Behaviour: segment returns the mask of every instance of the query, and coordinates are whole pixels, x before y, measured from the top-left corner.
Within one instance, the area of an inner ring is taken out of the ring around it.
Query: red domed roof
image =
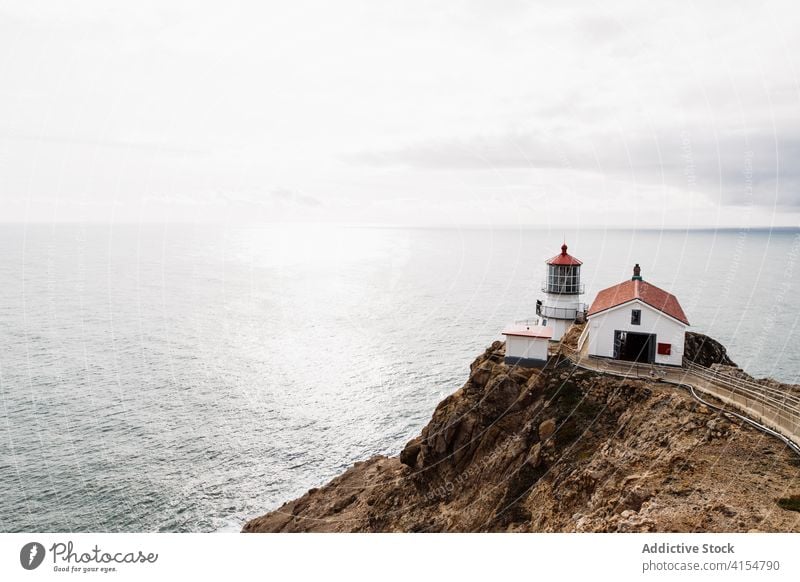
[[[567,246],[565,242],[561,247],[561,253],[553,257],[546,262],[548,265],[571,266],[577,266],[582,264],[582,261],[572,256],[567,253]]]

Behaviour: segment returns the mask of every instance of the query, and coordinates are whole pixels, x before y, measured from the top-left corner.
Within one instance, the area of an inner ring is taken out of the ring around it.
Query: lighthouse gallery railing
[[[576,320],[581,319],[585,317],[586,308],[586,304],[578,304],[574,307],[569,308],[553,307],[542,305],[537,305],[536,313],[541,317],[546,318],[550,318]]]

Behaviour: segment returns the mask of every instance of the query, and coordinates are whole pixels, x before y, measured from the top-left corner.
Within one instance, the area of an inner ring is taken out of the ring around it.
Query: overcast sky
[[[0,221],[111,221],[338,222],[363,224],[472,225],[729,225],[800,225],[800,8],[793,2],[704,3],[644,2],[591,4],[518,1],[210,2],[137,1],[0,2]]]

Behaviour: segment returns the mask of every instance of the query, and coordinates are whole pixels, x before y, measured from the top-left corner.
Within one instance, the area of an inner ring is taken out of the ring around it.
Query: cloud
[[[267,191],[230,191],[220,194],[220,198],[228,203],[254,205],[269,207],[273,207],[277,204],[289,208],[317,208],[323,206],[322,201],[317,198],[289,188],[277,187]]]
[[[131,140],[101,139],[84,136],[43,135],[28,134],[9,131],[0,131],[0,141],[7,140],[60,145],[98,147],[141,151],[155,153],[190,154],[209,154],[209,148],[202,148],[195,146],[175,145],[164,143]]]
[[[322,202],[318,199],[312,196],[307,195],[291,189],[285,188],[276,188],[269,192],[269,196],[275,199],[285,202],[295,204],[301,206],[317,207],[322,206]]]
[[[148,0],[120,7],[98,0],[69,7],[12,2],[0,7],[0,54],[15,55],[4,62],[0,106],[0,212],[6,220],[63,219],[81,220],[87,207],[109,208],[108,214],[128,216],[119,207],[158,220],[174,205],[176,215],[198,208],[215,217],[305,218],[378,223],[483,222],[497,206],[496,221],[549,221],[540,209],[551,200],[568,201],[572,210],[552,220],[594,221],[617,220],[631,208],[644,220],[676,224],[718,216],[737,222],[750,205],[761,224],[800,220],[800,132],[798,68],[800,13],[791,3],[743,4],[732,10],[724,4],[617,1],[605,5],[443,0],[434,4],[410,0],[399,10],[368,1],[237,4],[224,11],[208,1]],[[30,200],[55,200],[58,206],[43,203],[27,211]],[[515,216],[501,207],[512,202]]]
[[[691,129],[667,128],[649,134],[628,132],[555,135],[551,132],[514,133],[455,139],[432,140],[391,150],[361,152],[344,156],[348,162],[382,168],[398,167],[411,169],[485,171],[557,169],[598,174],[636,184],[662,184],[680,188],[716,199],[722,204],[800,207],[800,167],[794,162],[800,158],[800,132],[785,131],[779,134],[763,131],[747,133],[736,131],[714,133],[700,127]]]

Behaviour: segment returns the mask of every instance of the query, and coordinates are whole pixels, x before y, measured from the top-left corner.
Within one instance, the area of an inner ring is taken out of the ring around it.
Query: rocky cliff
[[[727,349],[720,343],[706,335],[694,332],[686,332],[684,348],[686,360],[687,359],[701,366],[709,367],[716,365],[731,366],[735,367],[736,365],[727,354]]]
[[[543,370],[508,367],[503,363],[504,343],[496,342],[472,363],[467,383],[439,404],[427,426],[395,457],[375,457],[356,464],[328,484],[245,524],[244,532],[338,531],[342,532],[581,531],[800,531],[800,514],[784,501],[800,493],[800,461],[785,445],[728,416],[698,404],[689,394],[671,385],[606,376],[576,368],[567,361],[553,361]],[[696,334],[687,344],[687,356],[704,365],[733,365],[720,344]]]

